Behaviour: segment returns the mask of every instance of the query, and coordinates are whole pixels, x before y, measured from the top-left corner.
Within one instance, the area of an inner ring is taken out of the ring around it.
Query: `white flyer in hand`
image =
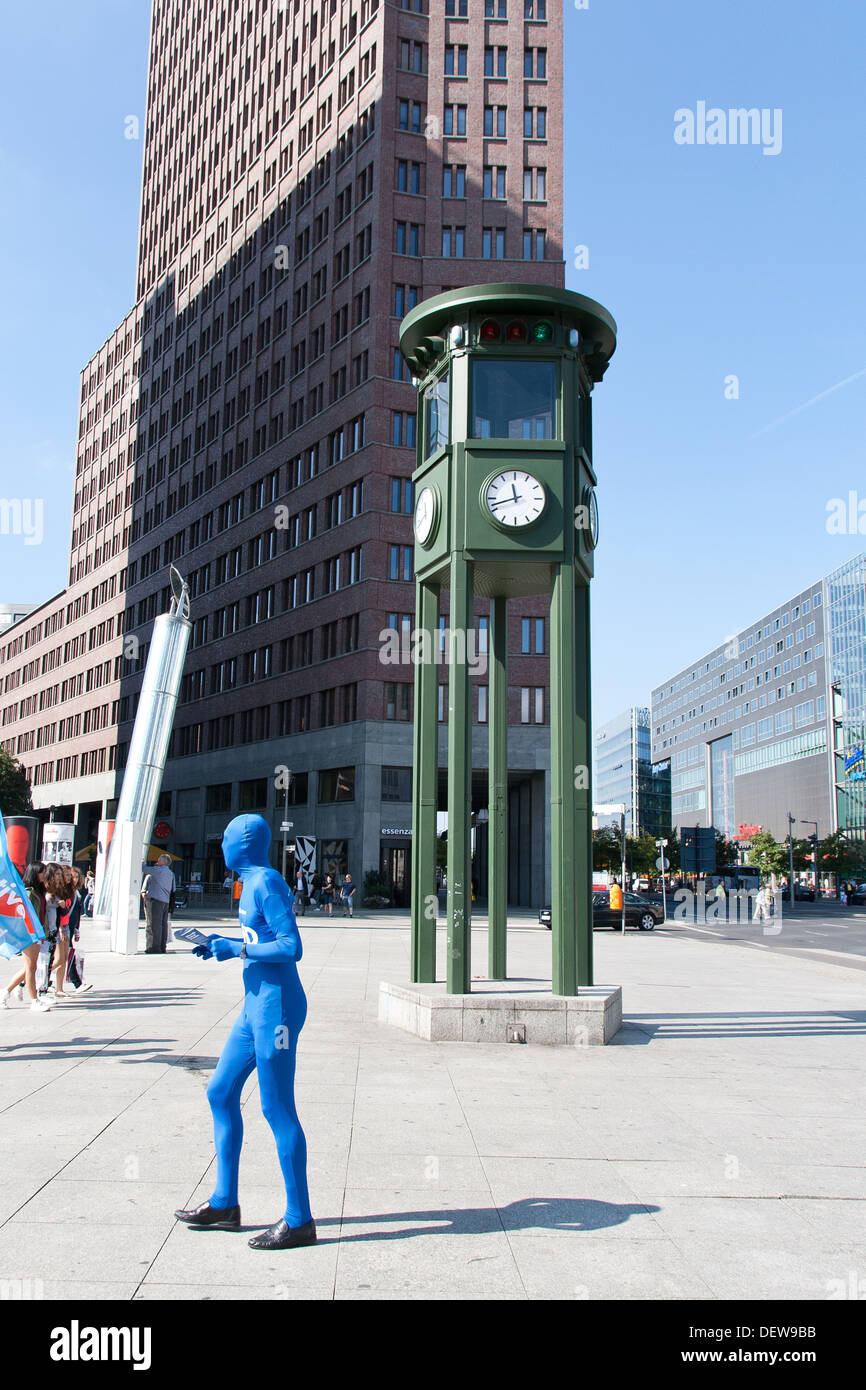
[[[173,926],[173,933],[175,937],[191,943],[195,946],[209,946],[209,938],[196,928],[191,926]]]

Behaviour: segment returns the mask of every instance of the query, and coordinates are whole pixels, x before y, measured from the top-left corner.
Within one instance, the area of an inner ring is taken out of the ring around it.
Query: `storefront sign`
[[[759,825],[752,825],[741,823],[738,826],[737,833],[732,837],[734,841],[744,841],[749,840],[754,836],[761,833],[762,827]]]

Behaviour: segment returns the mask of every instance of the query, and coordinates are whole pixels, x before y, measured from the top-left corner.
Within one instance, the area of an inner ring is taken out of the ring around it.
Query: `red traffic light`
[[[479,336],[482,343],[498,342],[500,338],[500,326],[495,320],[487,320],[482,323]]]
[[[527,331],[525,323],[518,321],[513,321],[507,325],[506,334],[506,340],[509,342],[526,342],[527,338]]]

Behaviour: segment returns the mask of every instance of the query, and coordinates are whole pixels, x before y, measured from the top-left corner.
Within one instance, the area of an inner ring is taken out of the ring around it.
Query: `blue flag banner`
[[[44,931],[30,902],[20,876],[9,856],[2,812],[0,812],[0,955],[8,959],[18,955],[23,949],[44,939]]]

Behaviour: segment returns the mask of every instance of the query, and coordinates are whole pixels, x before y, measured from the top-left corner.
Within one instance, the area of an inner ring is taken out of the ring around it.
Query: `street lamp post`
[[[789,828],[789,898],[792,908],[795,902],[794,893],[794,873],[793,850],[793,826],[796,820],[789,811],[787,817]]]

